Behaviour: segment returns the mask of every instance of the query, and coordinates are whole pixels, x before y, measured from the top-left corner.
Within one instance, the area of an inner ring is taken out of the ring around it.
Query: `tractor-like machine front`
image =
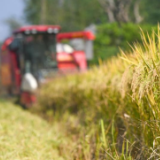
[[[78,71],[84,71],[87,69],[86,52],[86,42],[94,40],[94,35],[88,31],[81,32],[59,33],[60,28],[59,26],[45,25],[39,25],[37,26],[30,26],[22,27],[14,32],[12,37],[6,39],[1,48],[0,56],[1,64],[0,72],[1,82],[1,87],[6,91],[11,94],[20,95],[20,100],[21,104],[28,107],[35,102],[36,98],[35,93],[38,87],[43,83],[45,83],[54,77],[54,76],[77,72]],[[81,48],[77,48],[74,41],[75,39],[79,43],[78,41],[83,44]]]

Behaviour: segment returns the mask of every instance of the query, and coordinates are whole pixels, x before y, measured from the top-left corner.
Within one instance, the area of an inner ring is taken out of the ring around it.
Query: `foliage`
[[[155,24],[159,23],[160,16],[160,12],[159,9],[160,5],[159,0],[153,0],[152,2],[149,0],[142,0],[141,3],[141,11],[143,15],[144,19],[143,21],[144,23]]]
[[[5,22],[9,27],[11,33],[16,29],[22,26],[21,22],[17,19],[15,17],[11,17],[7,19],[6,18]]]
[[[101,6],[104,10],[106,13],[108,17],[109,22],[120,22],[118,23],[125,22],[132,22],[139,23],[144,19],[141,17],[140,10],[140,1],[138,0],[106,0],[97,0],[101,5]]]
[[[80,144],[79,152],[76,152],[77,159],[89,160],[96,159],[156,159],[160,158],[159,154],[160,146],[159,136],[160,132],[160,126],[159,121],[160,113],[159,109],[160,99],[159,95],[160,89],[159,85],[160,67],[159,59],[160,55],[160,33],[158,31],[152,33],[151,37],[147,36],[145,37],[143,31],[141,35],[142,43],[140,44],[134,44],[131,52],[126,54],[122,51],[120,55],[116,58],[113,58],[106,63],[102,64],[99,68],[96,67],[86,73],[79,75],[69,76],[65,78],[58,79],[44,86],[39,95],[39,100],[36,108],[33,108],[43,116],[47,117],[51,120],[57,121],[61,123],[61,127],[66,128],[66,132],[69,132],[69,135],[75,137],[74,141],[77,142],[78,147]]]
[[[93,1],[87,0],[80,0],[82,1],[76,0],[69,0],[60,2],[59,0],[47,0],[43,2],[43,0],[39,1],[40,0],[33,0],[35,1],[30,0],[26,0],[25,3],[25,14],[26,20],[32,24],[43,24],[41,23],[48,24],[56,24],[61,26],[63,30],[70,31],[78,30],[82,30],[89,25],[93,23],[98,23],[105,22],[106,17],[97,0],[91,0]]]
[[[124,50],[128,50],[130,49],[129,45],[133,45],[136,42],[142,43],[140,33],[140,28],[144,30],[144,32],[148,32],[149,35],[151,35],[152,29],[155,29],[156,27],[150,25],[144,24],[146,25],[139,25],[131,23],[122,23],[121,25],[117,23],[108,23],[100,25],[99,24],[97,31],[96,39],[94,43],[94,48],[95,56],[93,61],[89,63],[94,63],[92,64],[98,63],[99,58],[100,59],[104,60],[116,55],[119,51],[120,48]]]
[[[54,128],[53,128],[43,120],[27,112],[8,102],[5,102],[1,100],[0,103],[0,160],[51,160],[55,159],[58,160],[62,160],[66,159],[65,155],[60,155],[61,150],[63,150],[63,146],[68,145],[68,143],[70,143],[67,139],[63,140],[63,135],[60,133],[57,134],[58,130],[59,130],[57,125],[54,125]]]
[[[159,0],[152,0],[152,4],[150,0],[120,0],[122,1],[114,0],[91,0],[93,1],[87,0],[66,0],[68,1],[62,0],[24,0],[25,5],[25,9],[24,16],[27,21],[32,24],[38,24],[42,23],[49,24],[57,24],[61,25],[64,30],[81,30],[92,23],[100,24],[106,22],[124,22],[147,23],[158,24],[160,17],[159,4]]]

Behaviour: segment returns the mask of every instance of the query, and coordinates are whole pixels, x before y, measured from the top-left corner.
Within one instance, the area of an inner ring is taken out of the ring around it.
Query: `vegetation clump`
[[[55,124],[53,128],[43,120],[38,117],[27,112],[8,102],[5,102],[1,100],[0,105],[0,160],[54,160],[52,159],[59,160],[66,160],[65,155],[61,155],[61,150],[64,149],[60,146],[66,144],[70,143],[66,140],[68,139],[63,140],[63,134],[59,133],[57,135],[58,129]]]
[[[44,86],[40,93],[37,107],[35,107],[36,112],[38,111],[41,115],[50,120],[59,123],[68,137],[77,144],[76,150],[76,154],[73,152],[69,154],[76,159],[90,160],[97,159],[156,159],[160,158],[159,152],[160,140],[159,142],[160,128],[159,118],[160,116],[160,86],[160,39],[159,26],[157,32],[152,31],[152,36],[147,36],[142,32],[141,36],[142,40],[142,44],[134,44],[129,54],[122,51],[120,55],[100,65],[100,67],[96,67],[86,73],[78,75],[70,76],[56,80]]]

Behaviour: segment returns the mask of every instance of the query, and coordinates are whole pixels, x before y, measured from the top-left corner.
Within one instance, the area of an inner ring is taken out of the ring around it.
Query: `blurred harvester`
[[[26,107],[31,106],[31,104],[35,102],[36,99],[35,92],[39,86],[43,83],[45,83],[54,77],[58,75],[62,75],[74,72],[81,71],[79,72],[87,70],[87,65],[86,54],[91,54],[92,48],[88,49],[89,45],[95,38],[92,32],[88,31],[76,32],[63,33],[59,33],[60,29],[60,26],[44,25],[32,26],[28,26],[22,27],[15,31],[14,30],[13,36],[5,40],[1,48],[0,56],[1,64],[0,70],[1,84],[2,88],[10,94],[15,95],[19,95],[21,104]],[[83,43],[83,47],[78,49],[72,39],[78,39]]]

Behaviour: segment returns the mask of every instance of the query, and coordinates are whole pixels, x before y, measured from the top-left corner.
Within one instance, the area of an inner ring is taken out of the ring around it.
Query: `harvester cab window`
[[[20,43],[19,39],[15,38],[12,43],[8,46],[9,50],[13,51],[17,51],[20,47]]]
[[[49,34],[41,33],[43,34],[30,35],[26,35],[24,39],[24,57],[26,65],[25,64],[25,69],[28,73],[30,69],[30,71],[38,80],[41,70],[51,70],[56,68],[56,46],[55,35],[53,34]]]

